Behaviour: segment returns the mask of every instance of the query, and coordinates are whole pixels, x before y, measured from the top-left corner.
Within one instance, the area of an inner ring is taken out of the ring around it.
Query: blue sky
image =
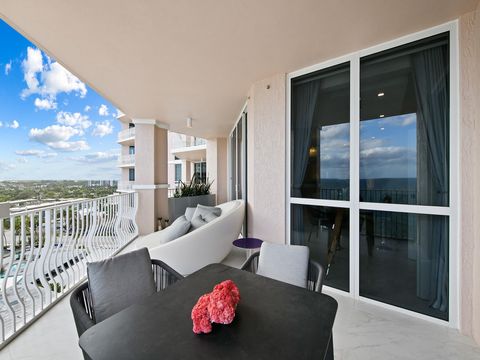
[[[117,109],[110,103],[73,75],[0,19],[0,180],[75,179],[118,179],[119,171],[116,165],[119,149],[116,139],[120,126],[116,119]]]
[[[416,125],[416,113],[407,114],[361,121],[360,126],[360,179],[391,178],[416,178],[416,148],[417,144]],[[336,125],[324,126],[320,132],[320,162],[321,179],[349,179],[350,139],[350,123]]]

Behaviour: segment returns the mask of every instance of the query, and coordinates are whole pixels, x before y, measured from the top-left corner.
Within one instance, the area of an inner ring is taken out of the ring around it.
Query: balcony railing
[[[131,166],[135,165],[135,154],[127,154],[125,155],[121,155],[119,158],[118,163],[119,161],[119,166]]]
[[[133,189],[134,181],[119,181],[118,183],[117,190],[122,191],[133,191]]]
[[[135,137],[135,127],[131,128],[125,129],[118,133],[118,142],[121,142],[126,140],[131,139]]]
[[[90,200],[85,200],[30,210],[13,214],[8,218],[0,218],[0,341],[0,348],[28,325],[41,315],[78,284],[85,279],[87,262],[102,260],[115,254],[138,235],[138,228],[135,222],[138,200],[136,193],[126,193]]]

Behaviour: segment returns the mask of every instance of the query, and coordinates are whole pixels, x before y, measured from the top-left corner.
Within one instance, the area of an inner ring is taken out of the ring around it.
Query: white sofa
[[[233,240],[237,239],[242,227],[245,211],[245,205],[243,200],[234,200],[217,206],[222,209],[221,215],[216,219],[195,230],[167,243],[158,245],[161,241],[162,231],[155,232],[137,240],[135,245],[137,249],[147,247],[152,259],[158,259],[164,262],[183,275],[188,275],[209,264],[221,262],[229,253],[231,250]]]

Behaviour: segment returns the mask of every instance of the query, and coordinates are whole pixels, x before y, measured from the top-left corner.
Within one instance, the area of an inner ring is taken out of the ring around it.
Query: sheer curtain
[[[412,55],[412,61],[417,104],[417,190],[419,204],[430,204],[436,206],[448,206],[449,172],[449,97],[448,46],[437,46]],[[448,222],[446,218],[438,216],[419,215],[417,224],[418,240],[417,275],[417,297],[431,301],[431,307],[445,312],[448,308]]]
[[[319,92],[319,80],[315,81],[309,81],[295,85],[292,92],[293,95],[291,121],[292,125],[291,130],[292,147],[291,180],[292,184],[291,189],[291,197],[297,197],[301,196],[301,189],[307,168],[309,157],[309,151],[313,120],[317,103]],[[293,226],[293,230],[291,236],[291,244],[302,244],[303,240],[302,236],[304,232],[303,206],[292,206],[291,215]]]

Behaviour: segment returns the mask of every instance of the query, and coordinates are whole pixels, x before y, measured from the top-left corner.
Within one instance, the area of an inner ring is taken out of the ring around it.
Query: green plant
[[[174,197],[177,198],[183,197],[194,196],[206,195],[210,194],[210,189],[213,182],[208,180],[208,178],[206,182],[202,182],[200,178],[195,174],[191,178],[190,184],[187,184],[182,181],[181,180],[175,190]]]

